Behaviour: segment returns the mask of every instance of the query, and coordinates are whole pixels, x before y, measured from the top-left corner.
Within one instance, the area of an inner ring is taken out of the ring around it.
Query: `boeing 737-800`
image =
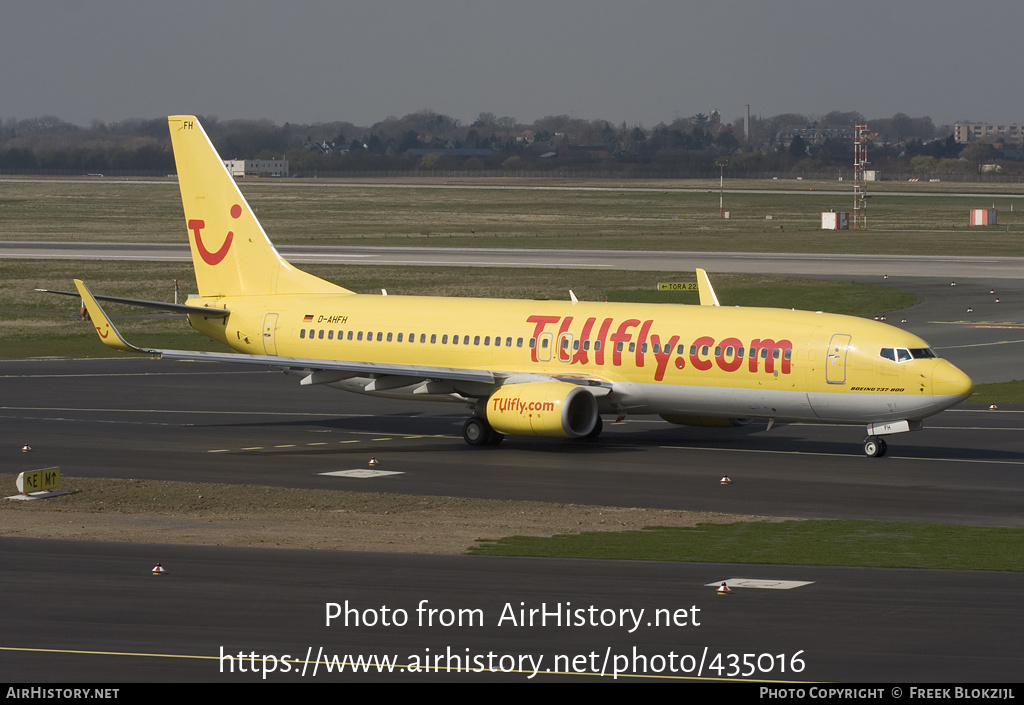
[[[672,423],[715,426],[743,424],[749,419],[865,425],[864,452],[871,457],[885,454],[885,435],[921,428],[922,420],[966,399],[972,393],[972,380],[914,335],[877,321],[820,312],[720,306],[705,272],[697,270],[701,305],[681,305],[547,301],[366,295],[356,293],[295,268],[277,253],[195,116],[171,116],[169,124],[199,295],[180,305],[92,295],[80,280],[75,283],[103,343],[115,348],[173,359],[223,361],[277,367],[299,376],[301,385],[319,385],[393,398],[458,402],[472,409],[463,431],[470,445],[496,444],[506,435],[576,438],[598,436],[602,427],[601,415],[655,414]],[[141,348],[123,339],[96,299],[156,307],[186,313],[191,327],[229,346],[234,352],[219,353]]]

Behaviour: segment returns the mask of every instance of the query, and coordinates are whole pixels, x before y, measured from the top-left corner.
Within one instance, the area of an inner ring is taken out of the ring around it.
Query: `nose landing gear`
[[[869,457],[880,457],[884,456],[887,450],[887,445],[884,439],[870,436],[864,440],[864,452]]]

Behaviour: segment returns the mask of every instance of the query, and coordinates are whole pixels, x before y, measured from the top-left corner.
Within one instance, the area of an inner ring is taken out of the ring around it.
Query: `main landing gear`
[[[473,416],[466,420],[463,429],[464,441],[470,446],[497,445],[501,443],[505,435],[494,430],[484,418],[477,416]]]
[[[887,445],[884,439],[878,437],[870,436],[864,440],[864,452],[869,457],[880,457],[884,456],[887,450]]]

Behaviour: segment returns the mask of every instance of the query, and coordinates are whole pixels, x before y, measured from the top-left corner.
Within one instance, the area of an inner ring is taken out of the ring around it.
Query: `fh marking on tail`
[[[197,219],[188,220],[188,228],[194,232],[197,248],[203,261],[212,266],[219,264],[226,256],[230,248],[233,238],[233,231],[229,231],[220,249],[215,252],[209,251],[205,246],[202,240],[201,231],[205,226],[205,221]],[[242,211],[240,204],[233,204],[230,210],[231,217],[235,219],[240,218]]]

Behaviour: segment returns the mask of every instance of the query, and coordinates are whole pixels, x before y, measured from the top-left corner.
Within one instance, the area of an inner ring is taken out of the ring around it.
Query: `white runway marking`
[[[378,477],[390,475],[405,474],[401,472],[366,469],[353,469],[351,470],[324,472],[318,474],[328,476],[357,478],[361,479]]]
[[[791,589],[808,585],[813,584],[813,581],[793,581],[733,578],[726,580],[709,583],[704,586],[709,587],[718,587],[724,582],[730,588],[735,588],[739,587],[744,588],[773,589]]]

